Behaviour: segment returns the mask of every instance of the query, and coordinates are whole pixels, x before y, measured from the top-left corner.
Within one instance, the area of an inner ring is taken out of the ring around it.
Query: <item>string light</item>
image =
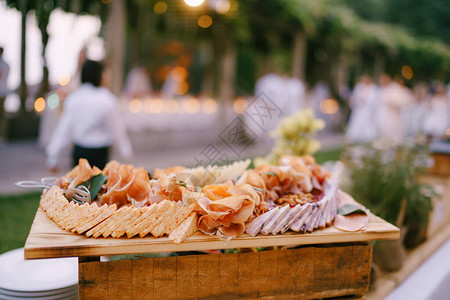
[[[34,104],[34,108],[37,113],[38,113],[42,112],[45,108],[45,102],[44,98],[40,97],[36,99]]]
[[[208,15],[203,15],[198,18],[198,25],[203,28],[207,28],[211,26],[213,22],[212,18]]]
[[[142,109],[142,103],[140,99],[134,99],[129,102],[128,107],[129,111],[134,114],[138,114]]]
[[[405,79],[410,80],[413,76],[413,71],[411,67],[406,65],[402,67],[402,75]]]
[[[158,1],[154,6],[153,9],[155,13],[160,15],[164,14],[167,10],[168,7],[166,3],[162,1]]]
[[[233,108],[236,113],[238,114],[242,114],[244,113],[246,108],[247,108],[247,103],[245,99],[243,98],[238,98],[234,101],[233,106]]]
[[[325,114],[335,114],[339,110],[339,106],[338,102],[334,99],[325,99],[320,102],[320,110]]]
[[[214,114],[217,110],[217,108],[218,106],[216,101],[212,99],[208,99],[203,102],[203,111],[207,114]]]
[[[47,104],[50,109],[54,109],[59,106],[60,101],[58,95],[54,93],[50,95],[47,100]]]
[[[201,5],[205,0],[184,0],[184,2],[188,5],[192,7],[196,7]]]

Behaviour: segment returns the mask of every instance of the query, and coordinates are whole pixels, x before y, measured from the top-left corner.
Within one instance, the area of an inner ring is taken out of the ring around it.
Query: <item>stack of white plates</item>
[[[0,299],[78,299],[78,263],[77,258],[39,259],[35,260],[24,260],[24,248],[19,248],[0,255]]]

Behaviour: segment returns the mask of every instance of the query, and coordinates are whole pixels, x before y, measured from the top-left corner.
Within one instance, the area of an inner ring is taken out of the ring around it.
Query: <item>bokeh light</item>
[[[199,112],[200,108],[200,104],[198,100],[194,98],[190,99],[186,102],[186,111],[190,114],[195,114]]]
[[[71,78],[70,74],[68,73],[66,73],[62,75],[58,78],[58,83],[60,86],[64,86],[68,84],[70,82]]]
[[[38,113],[42,112],[45,108],[45,102],[44,98],[40,97],[36,99],[34,104],[34,108],[37,113]]]
[[[128,108],[131,113],[136,114],[140,112],[141,112],[142,108],[142,101],[139,99],[134,99],[130,101],[128,105]]]
[[[164,105],[164,109],[166,113],[172,114],[177,113],[178,109],[178,105],[179,106],[176,100],[171,99],[166,101],[165,101]]]
[[[158,114],[162,112],[164,107],[163,101],[160,99],[149,100],[146,106],[146,112]]]
[[[413,71],[411,67],[406,65],[402,67],[402,75],[405,79],[410,80],[413,76]]]
[[[225,14],[228,12],[229,12],[231,5],[230,0],[217,0],[215,7],[215,10],[220,14]]]
[[[206,114],[214,114],[217,110],[218,106],[216,101],[212,99],[208,99],[204,101],[202,106],[203,110]]]
[[[173,78],[177,81],[184,81],[188,77],[188,73],[186,69],[184,67],[178,66],[174,68],[171,73],[172,78]]]
[[[245,111],[247,107],[247,103],[245,99],[243,98],[238,98],[234,101],[233,106],[233,108],[236,113],[239,114],[243,114]]]
[[[155,13],[160,15],[165,13],[166,12],[168,7],[166,2],[160,1],[159,1],[154,5],[153,9]]]
[[[189,89],[189,84],[185,81],[181,81],[183,82],[179,82],[176,87],[175,92],[178,95],[183,95],[187,93]]]
[[[53,93],[47,99],[47,105],[50,109],[54,109],[59,106],[60,102],[59,98],[57,94]]]
[[[211,26],[213,22],[212,18],[208,15],[203,15],[198,18],[198,25],[203,28],[207,28]]]
[[[196,7],[201,5],[205,0],[184,0],[184,2],[188,5],[192,7]]]
[[[320,102],[320,110],[325,114],[335,114],[339,110],[339,106],[338,102],[334,99],[325,99]]]

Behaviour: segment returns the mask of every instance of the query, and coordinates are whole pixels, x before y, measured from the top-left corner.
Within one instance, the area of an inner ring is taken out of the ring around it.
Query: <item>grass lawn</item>
[[[0,254],[16,248],[23,247],[31,226],[34,216],[39,204],[40,192],[34,192],[32,193],[14,195],[0,195]],[[319,152],[314,156],[319,164],[329,160],[338,160],[343,149],[333,149]]]
[[[40,192],[35,192],[31,193],[14,195],[0,195],[0,254],[10,250],[23,247],[39,204]]]

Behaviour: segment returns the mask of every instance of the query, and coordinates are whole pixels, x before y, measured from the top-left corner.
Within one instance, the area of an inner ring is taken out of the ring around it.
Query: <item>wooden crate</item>
[[[361,296],[368,290],[372,253],[371,245],[364,243],[349,243],[347,244],[310,245],[295,249],[271,250],[266,251],[229,254],[215,254],[152,258],[144,258],[136,260],[123,260],[107,262],[93,261],[79,263],[79,299],[242,299],[310,299],[351,295]]]
[[[447,221],[450,220],[450,175],[445,176],[441,175],[428,174],[421,177],[421,181],[429,184],[433,186],[439,195],[432,198],[432,202],[433,208],[429,216],[429,220],[427,230],[427,238],[433,235],[449,222]]]
[[[443,175],[450,176],[450,155],[448,154],[433,153],[431,155],[434,161],[433,166],[430,167],[428,171],[430,174],[439,175]]]

